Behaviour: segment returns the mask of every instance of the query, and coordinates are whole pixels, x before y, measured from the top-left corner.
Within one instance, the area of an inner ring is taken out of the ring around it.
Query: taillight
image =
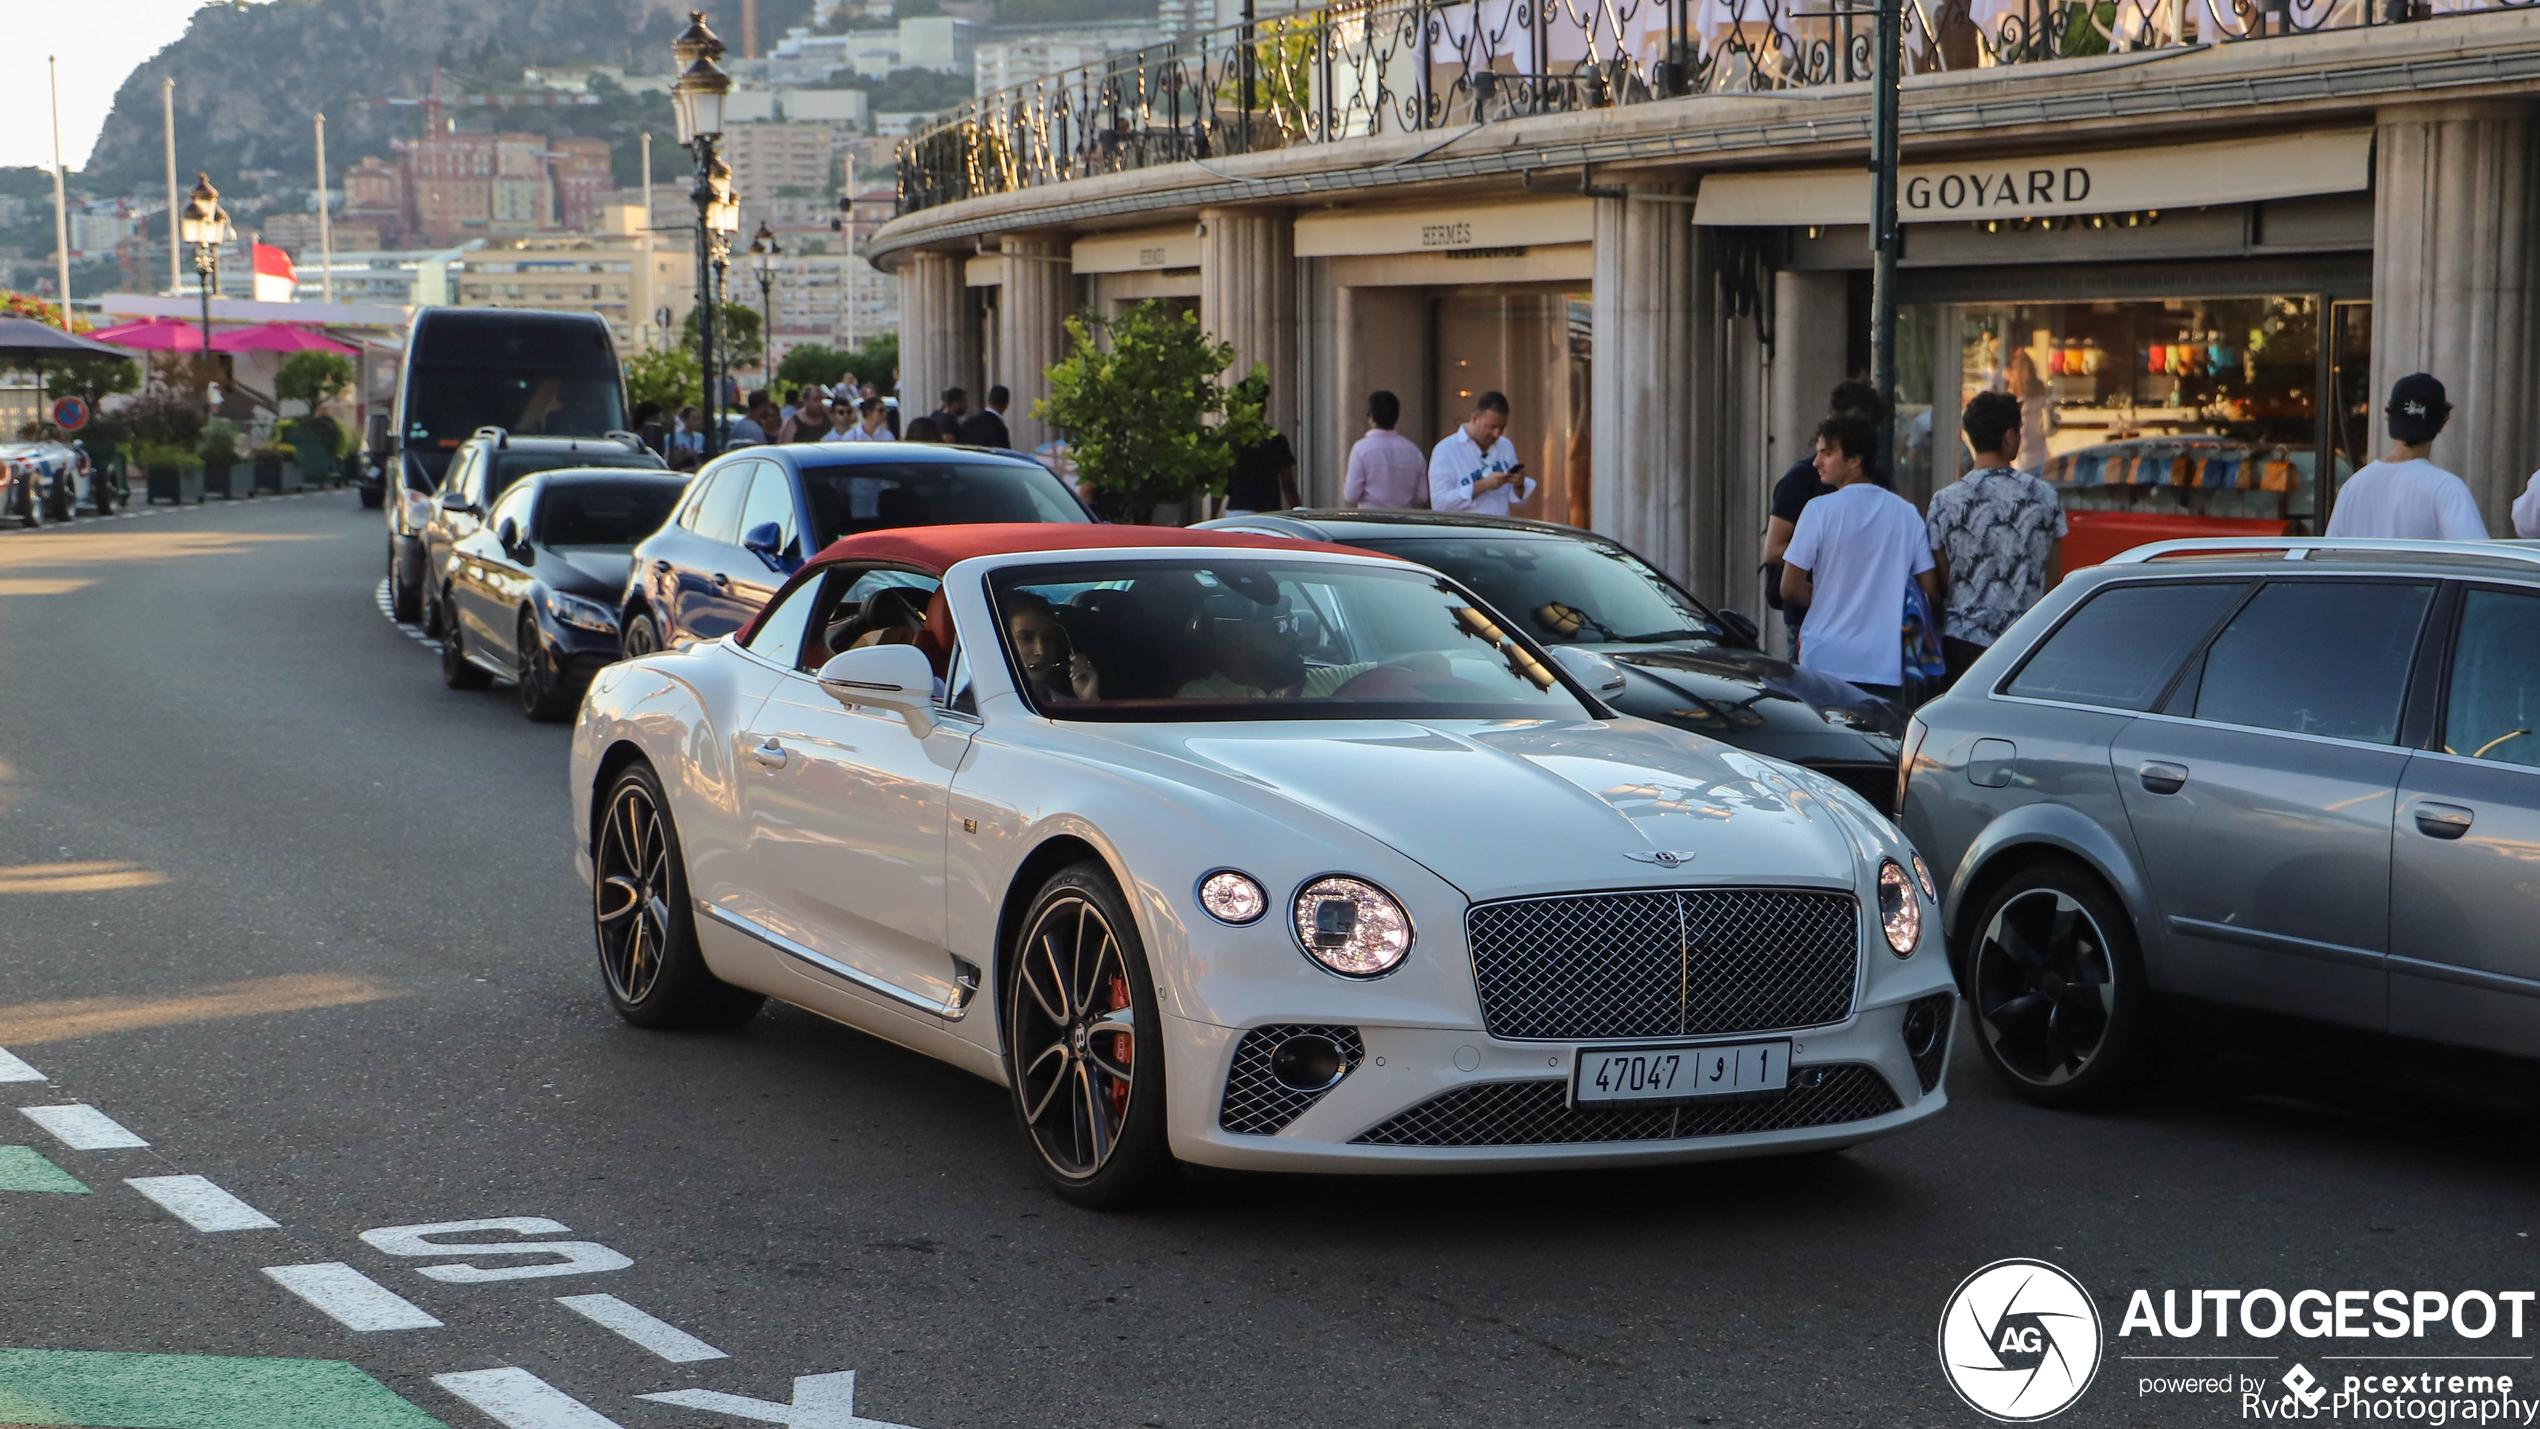
[[[1894,807],[1896,817],[1901,819],[1905,810],[1908,788],[1920,747],[1928,734],[1928,726],[1917,715],[1910,717],[1899,762]]]

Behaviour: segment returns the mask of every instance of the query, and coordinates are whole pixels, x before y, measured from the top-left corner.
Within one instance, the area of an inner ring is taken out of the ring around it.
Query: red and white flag
[[[254,299],[261,302],[285,302],[293,300],[296,289],[296,272],[291,257],[281,248],[258,242],[253,244],[252,255],[254,279]]]

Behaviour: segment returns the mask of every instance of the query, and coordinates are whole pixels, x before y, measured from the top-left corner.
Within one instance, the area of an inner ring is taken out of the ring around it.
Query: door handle
[[[720,588],[728,588],[731,584],[730,578],[725,573],[715,573],[711,578],[713,584]]]
[[[2152,793],[2165,795],[2177,793],[2187,781],[2190,772],[2185,766],[2163,761],[2147,761],[2138,767],[2138,776],[2143,788]]]
[[[770,735],[762,744],[749,750],[751,758],[763,767],[774,770],[780,770],[786,767],[790,760],[790,751],[783,747],[776,737]]]
[[[2414,809],[2415,822],[2422,835],[2443,840],[2457,840],[2468,832],[2474,821],[2473,811],[2459,806],[2437,803],[2423,803]]]

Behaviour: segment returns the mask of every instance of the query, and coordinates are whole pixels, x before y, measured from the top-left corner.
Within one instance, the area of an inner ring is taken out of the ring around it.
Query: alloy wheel
[[[670,932],[670,847],[660,812],[647,790],[631,781],[618,789],[603,823],[597,851],[594,912],[603,969],[613,992],[626,1004],[641,1004],[651,993],[660,976]]]
[[[657,632],[649,615],[638,613],[626,621],[621,638],[622,658],[631,659],[652,653],[660,647]]]
[[[1138,1015],[1119,939],[1101,909],[1085,897],[1070,894],[1050,902],[1020,944],[1022,996],[1014,999],[1011,1045],[1016,1049],[1021,1111],[1026,1126],[1050,1168],[1067,1179],[1090,1178],[1103,1169],[1118,1148],[1138,1086],[1133,1058]]]
[[[1980,1028],[1999,1065],[2026,1082],[2039,1087],[2059,1086],[2081,1075],[2104,1048],[2116,1011],[2116,986],[2108,938],[2089,909],[2061,889],[2034,888],[2001,905],[1976,947],[1972,991]]]

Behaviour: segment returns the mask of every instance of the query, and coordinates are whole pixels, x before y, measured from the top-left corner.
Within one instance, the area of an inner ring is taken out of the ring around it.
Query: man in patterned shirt
[[[1976,468],[1932,497],[1925,523],[1944,593],[1942,609],[1943,652],[1952,684],[2025,612],[2038,601],[2060,574],[2060,545],[2068,524],[2055,492],[2041,480],[2013,467],[2021,446],[2022,404],[2009,393],[1983,392],[1969,402],[1961,420]]]

